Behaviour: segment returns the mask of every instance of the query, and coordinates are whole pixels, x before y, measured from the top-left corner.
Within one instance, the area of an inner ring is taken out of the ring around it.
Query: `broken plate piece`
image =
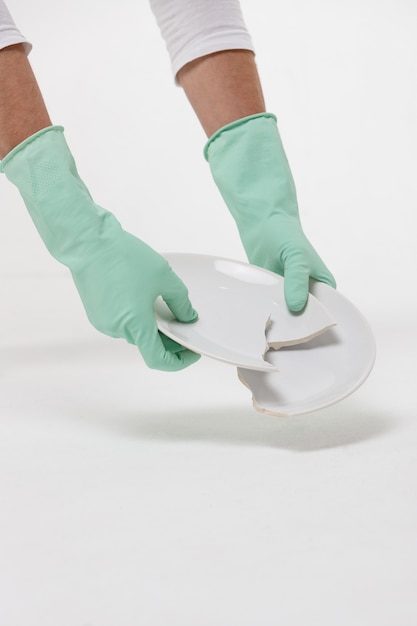
[[[277,365],[264,359],[270,345],[276,348],[309,340],[334,324],[333,319],[323,305],[312,296],[302,314],[294,314],[289,311],[285,302],[282,276],[246,263],[212,256],[186,253],[171,253],[164,255],[173,269],[188,287],[191,302],[200,315],[196,323],[186,324],[177,321],[161,297],[155,302],[155,310],[159,330],[185,347],[198,353],[254,371],[276,371]]]
[[[268,352],[266,357],[269,362],[279,368],[279,372],[262,373],[238,368],[239,379],[251,390],[254,407],[262,413],[284,417],[297,415],[325,408],[347,397],[363,384],[371,371],[375,360],[375,341],[371,330],[366,320],[350,301],[337,291],[325,284],[311,281],[310,290],[337,320],[337,326],[304,344]]]

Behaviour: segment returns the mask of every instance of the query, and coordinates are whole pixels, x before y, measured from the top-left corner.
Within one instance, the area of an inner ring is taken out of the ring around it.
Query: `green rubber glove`
[[[299,217],[295,186],[278,131],[275,115],[267,113],[247,117],[223,127],[211,137],[205,147],[205,155],[210,165],[213,177],[237,225],[249,262],[284,276],[284,291],[288,308],[295,312],[302,310],[307,302],[310,277],[336,287],[335,280],[303,232]]]
[[[170,371],[180,370],[198,360],[199,355],[184,349],[158,332],[154,311],[154,301],[161,295],[179,321],[192,322],[198,318],[189,300],[186,287],[170,267],[164,258],[139,239],[123,230],[113,214],[96,205],[78,174],[75,163],[65,140],[62,126],[51,126],[33,135],[10,152],[0,164],[0,169],[18,187],[36,227],[48,250],[55,258],[69,268],[89,319],[96,329],[112,337],[123,338],[138,347],[147,365],[152,368]]]

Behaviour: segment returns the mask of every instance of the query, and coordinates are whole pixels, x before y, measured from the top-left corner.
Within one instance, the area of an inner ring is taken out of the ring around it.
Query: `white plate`
[[[277,347],[305,342],[325,331],[336,323],[327,310],[313,295],[302,314],[294,314],[289,311],[285,303],[283,288],[283,278],[276,274],[245,263],[206,255],[172,253],[163,255],[188,287],[191,301],[199,314],[199,320],[192,324],[184,324],[177,321],[162,299],[158,299],[155,305],[158,327],[162,332],[184,346],[198,353],[245,368],[257,371],[275,371],[277,366],[265,360],[264,356],[270,345]]]
[[[345,398],[352,393],[365,381],[372,369],[375,359],[375,341],[369,325],[357,308],[339,292],[324,284],[312,281],[311,292],[330,312],[338,323],[335,327],[305,344],[268,352],[266,357],[269,362],[279,368],[279,372],[263,373],[238,368],[239,379],[252,391],[254,407],[260,412],[285,417],[306,413],[327,407]]]

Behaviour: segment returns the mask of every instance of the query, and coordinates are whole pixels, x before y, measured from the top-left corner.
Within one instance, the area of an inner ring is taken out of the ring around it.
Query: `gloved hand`
[[[78,174],[74,160],[65,141],[62,127],[51,126],[36,133],[11,151],[1,162],[0,168],[18,188],[40,235],[51,254],[70,269],[88,317],[95,328],[112,337],[125,338],[129,343],[137,345],[148,367],[170,371],[179,370],[197,361],[200,355],[184,349],[165,337],[165,347],[157,328],[154,310],[154,300],[161,295],[176,317],[182,322],[193,322],[198,318],[188,298],[187,289],[162,256],[131,234],[123,230],[113,214],[96,205]]]
[[[295,186],[278,131],[275,115],[264,113],[247,117],[223,127],[211,137],[205,147],[205,155],[210,165],[213,177],[237,225],[249,262],[284,276],[284,291],[288,308],[295,312],[302,310],[307,302],[310,277],[335,287],[335,280],[303,232],[299,217]]]

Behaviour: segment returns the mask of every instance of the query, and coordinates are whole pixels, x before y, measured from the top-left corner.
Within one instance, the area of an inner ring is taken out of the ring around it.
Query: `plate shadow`
[[[380,412],[364,407],[359,403],[350,401],[313,413],[287,418],[281,418],[261,414],[250,408],[231,407],[214,407],[167,411],[127,412],[120,414],[101,412],[95,419],[92,415],[85,420],[110,429],[125,437],[164,442],[196,442],[218,445],[274,448],[299,452],[309,452],[353,445],[381,437],[400,427],[401,421],[386,412]]]

